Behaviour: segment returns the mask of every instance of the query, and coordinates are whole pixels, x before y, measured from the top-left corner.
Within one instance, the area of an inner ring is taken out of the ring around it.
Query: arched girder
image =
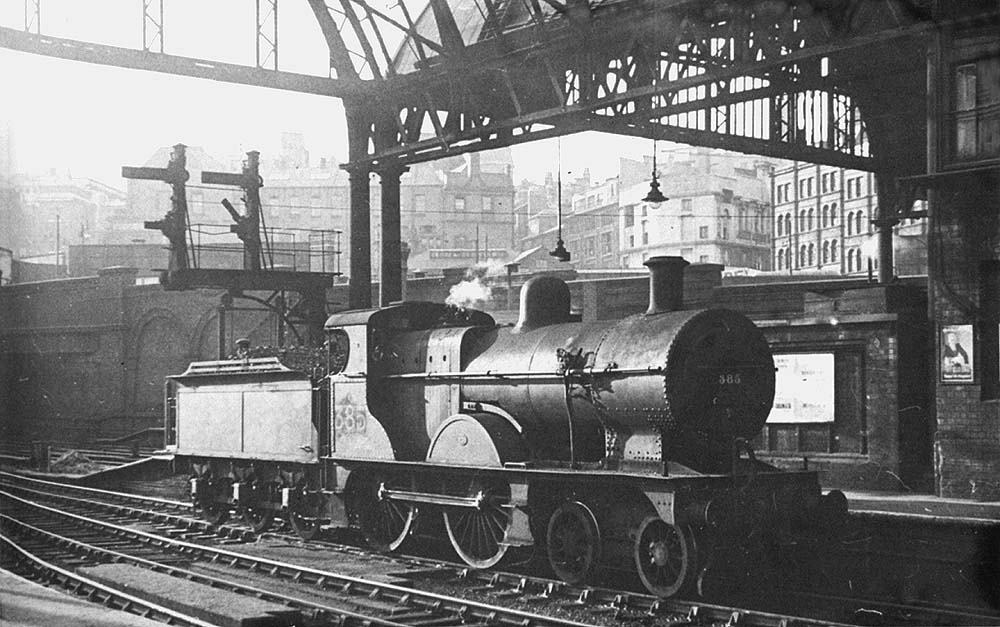
[[[771,142],[779,145],[763,152],[805,158],[865,169],[873,168],[863,117],[854,99],[854,84],[844,78],[839,62],[853,51],[900,40],[911,40],[929,27],[904,3],[886,3],[877,20],[865,1],[825,3],[823,11],[807,3],[737,3],[690,1],[669,5],[653,0],[622,3],[590,2],[585,18],[568,16],[569,5],[548,4],[551,13],[508,30],[486,33],[462,52],[461,80],[449,55],[425,56],[420,70],[384,81],[379,118],[395,120],[396,144],[365,157],[370,167],[388,159],[409,163],[494,146],[535,140],[532,130],[540,123],[553,128],[586,127],[586,120],[613,118],[612,128],[649,129],[660,125],[667,134],[705,138],[708,132],[720,136],[711,145],[730,140],[738,147]],[[486,19],[499,14],[498,2],[492,1]],[[871,32],[856,36],[854,29]]]

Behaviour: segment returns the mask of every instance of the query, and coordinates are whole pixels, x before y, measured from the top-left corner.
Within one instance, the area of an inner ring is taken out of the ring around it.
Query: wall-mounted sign
[[[835,398],[834,391],[834,355],[830,353],[774,354],[776,370],[776,386],[774,404],[767,420],[768,423],[825,423],[834,421]]]
[[[941,327],[939,355],[940,363],[940,376],[942,381],[950,383],[974,382],[974,334],[972,325],[945,325]]]

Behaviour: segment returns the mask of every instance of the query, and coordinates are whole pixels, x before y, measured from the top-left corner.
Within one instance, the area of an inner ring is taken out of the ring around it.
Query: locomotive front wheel
[[[600,560],[601,546],[601,537],[597,520],[590,508],[582,503],[574,501],[562,503],[550,517],[547,529],[547,549],[549,562],[555,574],[563,581],[573,585],[582,583],[591,578],[596,571]]]
[[[394,489],[412,490],[415,486],[413,478],[385,477],[378,474],[363,479],[357,486],[353,495],[360,527],[369,545],[378,551],[389,552],[397,550],[408,537],[417,514],[417,509],[413,504],[389,499],[386,491]]]
[[[696,558],[693,537],[690,529],[666,522],[658,517],[650,516],[639,525],[633,550],[633,554],[637,572],[643,584],[650,593],[663,598],[674,596],[694,579]]]
[[[474,568],[484,569],[494,566],[503,558],[509,547],[502,543],[512,522],[512,516],[509,508],[510,488],[506,482],[499,481],[485,482],[473,479],[465,496],[473,497],[476,501],[476,507],[447,508],[443,509],[443,518],[450,541],[456,552],[463,561]]]

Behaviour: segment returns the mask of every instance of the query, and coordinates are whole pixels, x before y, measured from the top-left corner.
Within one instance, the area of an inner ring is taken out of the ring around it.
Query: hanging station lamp
[[[562,236],[562,195],[561,172],[561,137],[558,146],[558,154],[557,193],[557,240],[555,249],[549,252],[549,255],[556,258],[561,262],[568,262],[571,258],[571,253],[565,248]]]
[[[653,152],[653,162],[650,189],[646,196],[642,200],[649,203],[659,204],[669,199],[660,191],[660,187],[657,176],[657,151],[656,140],[654,137]]]

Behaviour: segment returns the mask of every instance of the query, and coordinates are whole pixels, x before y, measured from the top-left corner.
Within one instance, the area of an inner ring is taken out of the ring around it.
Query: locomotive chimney
[[[690,264],[683,257],[675,256],[659,256],[650,258],[643,263],[650,269],[650,294],[649,305],[646,315],[678,310],[683,307],[683,278],[684,268]]]
[[[517,333],[530,330],[552,324],[567,322],[570,318],[570,291],[565,282],[555,277],[549,276],[537,276],[526,281],[521,288],[519,318],[512,332]]]

